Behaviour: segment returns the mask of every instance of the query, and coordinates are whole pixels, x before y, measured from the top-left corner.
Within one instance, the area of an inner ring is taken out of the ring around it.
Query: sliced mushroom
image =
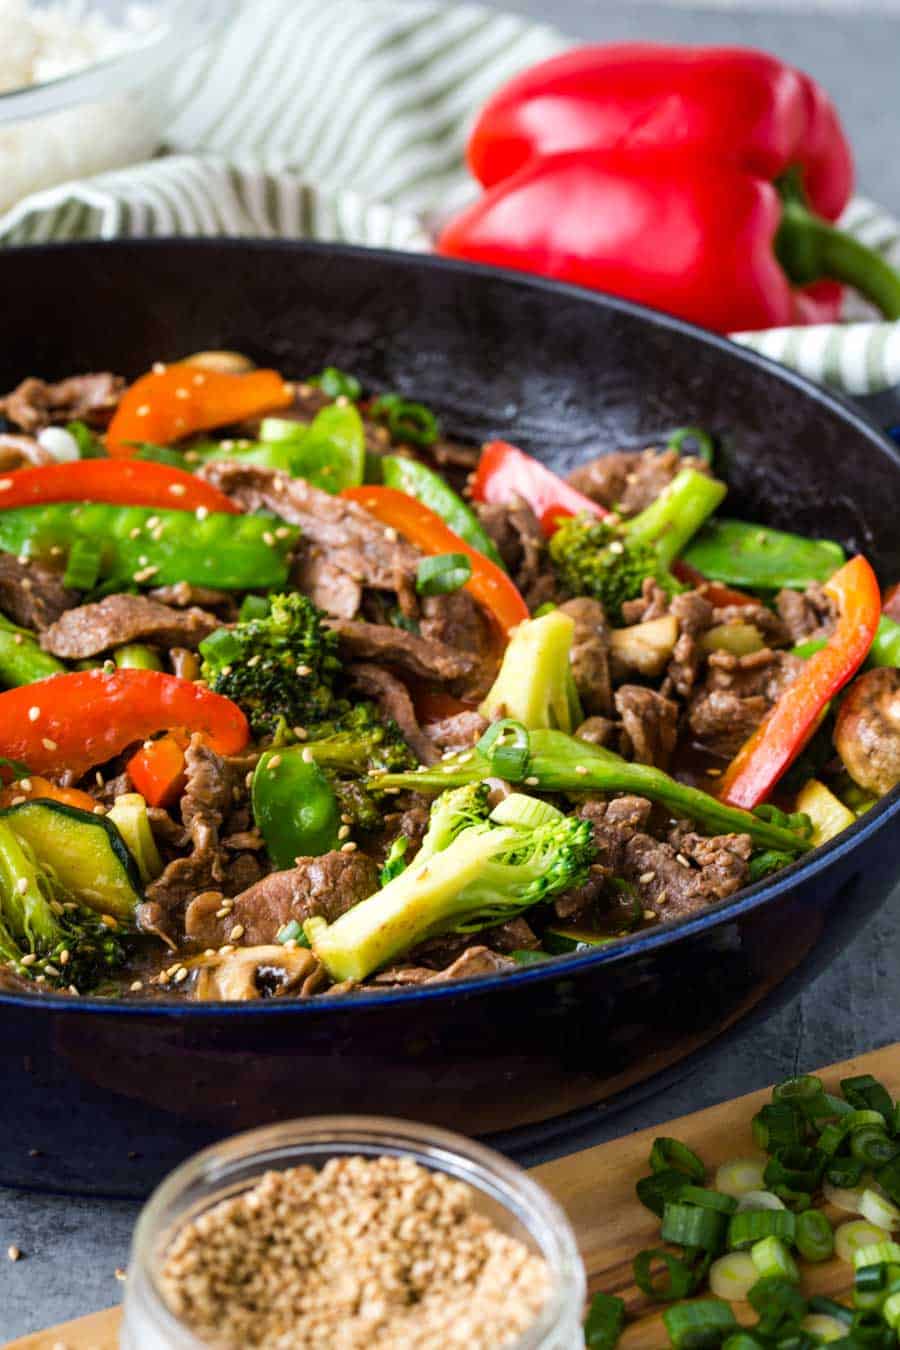
[[[613,630],[610,635],[612,652],[617,666],[621,666],[626,671],[635,671],[644,676],[653,678],[661,674],[672,655],[679,633],[678,622],[674,615],[668,614],[659,618]]]
[[[866,672],[852,684],[842,703],[836,721],[833,741],[847,770],[857,784],[876,795],[884,795],[900,782],[900,671],[893,668],[879,667]]]
[[[247,1001],[289,995],[306,998],[318,990],[327,980],[319,962],[309,949],[272,944],[237,949],[232,952],[205,954],[185,964],[197,972],[194,996],[198,1001]]]

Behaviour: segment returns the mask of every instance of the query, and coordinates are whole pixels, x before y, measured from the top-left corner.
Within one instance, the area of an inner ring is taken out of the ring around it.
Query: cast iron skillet
[[[628,1093],[705,1045],[779,988],[783,998],[831,959],[888,893],[900,870],[900,802],[896,791],[840,839],[811,858],[688,921],[635,936],[610,950],[470,983],[287,1004],[158,1006],[0,996],[0,1182],[139,1194],[196,1145],[227,1132],[294,1114],[355,1110],[435,1120],[474,1133],[511,1129]],[[370,388],[399,389],[438,408],[449,431],[469,440],[505,435],[560,469],[608,448],[644,445],[680,424],[701,424],[717,433],[735,510],[772,525],[835,537],[867,552],[884,579],[900,578],[900,459],[896,450],[842,400],[718,338],[627,303],[537,280],[430,258],[341,247],[254,241],[151,241],[26,248],[0,253],[5,339],[0,359],[0,389],[31,373],[49,377],[108,367],[133,377],[152,362],[203,348],[232,347],[298,376],[332,363],[355,372]]]

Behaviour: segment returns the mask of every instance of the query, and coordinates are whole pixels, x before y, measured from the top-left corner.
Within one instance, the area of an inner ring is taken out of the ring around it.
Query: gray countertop
[[[791,12],[735,8],[704,10],[591,0],[504,0],[504,6],[553,23],[575,35],[596,40],[635,38],[750,44],[769,48],[809,70],[832,92],[857,150],[860,188],[900,214],[900,158],[897,153],[897,127],[900,104],[896,73],[900,44],[900,16],[821,9]],[[584,1132],[581,1146],[659,1122],[764,1085],[798,1070],[806,1070],[900,1038],[900,889],[835,964],[791,1004],[750,1033],[731,1039],[726,1050],[712,1055],[691,1076],[666,1092]],[[114,1271],[126,1265],[131,1231],[139,1207],[134,1203],[58,1197],[0,1189],[0,1334],[5,1340],[114,1303],[122,1293]],[[5,1260],[5,1249],[14,1243],[24,1256],[16,1263]]]

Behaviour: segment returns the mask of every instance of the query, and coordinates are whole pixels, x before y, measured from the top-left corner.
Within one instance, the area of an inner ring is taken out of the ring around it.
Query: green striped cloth
[[[0,216],[0,242],[11,246],[41,241],[157,235],[227,235],[326,239],[411,250],[428,250],[435,225],[470,199],[474,191],[462,158],[473,115],[492,91],[515,72],[566,47],[567,39],[550,27],[474,5],[415,0],[252,0],[224,35],[152,91],[165,110],[167,154],[149,162],[38,192]],[[871,392],[900,383],[900,324],[860,321],[859,307],[843,324],[735,335],[737,341],[850,393]],[[900,266],[900,225],[871,202],[857,198],[842,223]]]

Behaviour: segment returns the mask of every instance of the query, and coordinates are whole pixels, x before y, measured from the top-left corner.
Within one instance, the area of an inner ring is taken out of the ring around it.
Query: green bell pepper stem
[[[0,614],[0,687],[15,687],[31,683],[65,671],[66,667],[57,659],[41,649],[34,637],[25,630],[20,629]]]
[[[151,670],[162,670],[163,666],[158,652],[146,644],[133,643],[123,645],[114,651],[113,658],[117,667]]]
[[[337,799],[325,775],[315,763],[304,759],[301,747],[265,752],[260,758],[253,776],[251,793],[254,819],[261,832],[271,859],[279,869],[292,868],[297,857],[319,856],[338,847],[341,815]]]
[[[887,320],[900,318],[900,275],[880,254],[849,234],[833,226],[813,213],[799,200],[787,200],[784,205],[782,219],[775,241],[775,251],[782,266],[795,284],[804,286],[823,278],[843,282],[853,287],[878,307]]]
[[[507,570],[496,546],[471,508],[439,475],[425,465],[410,459],[389,455],[382,458],[382,480],[385,485],[402,491],[418,500],[435,512],[453,531],[503,570]]]
[[[788,588],[801,590],[814,583],[825,583],[845,561],[844,551],[839,544],[826,540],[816,540],[739,520],[719,518],[707,523],[683,552],[683,560],[711,580],[739,587],[768,590]]]
[[[299,535],[297,528],[254,515],[211,513],[201,520],[193,512],[91,503],[57,503],[0,511],[0,550],[39,559],[50,557],[53,548],[67,553],[79,539],[99,539],[104,542],[99,574],[103,580],[153,586],[185,582],[228,590],[264,589],[282,586],[288,578],[289,555]]]

